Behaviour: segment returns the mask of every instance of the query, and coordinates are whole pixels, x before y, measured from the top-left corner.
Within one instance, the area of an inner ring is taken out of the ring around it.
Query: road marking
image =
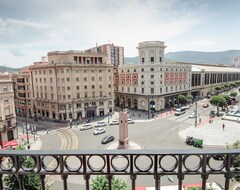
[[[171,131],[176,129],[180,127],[182,125],[178,125],[180,126],[177,126],[171,129]]]

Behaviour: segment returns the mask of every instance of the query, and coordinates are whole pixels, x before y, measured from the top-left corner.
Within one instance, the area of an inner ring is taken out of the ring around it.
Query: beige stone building
[[[25,68],[18,73],[19,74],[14,74],[13,77],[14,90],[15,98],[15,105],[16,115],[25,116],[25,113],[27,117],[32,117],[34,116],[33,109],[33,104],[32,87],[32,82],[30,72],[31,71],[27,68]]]
[[[14,100],[13,83],[11,75],[6,73],[0,73],[0,142],[1,148],[7,142],[12,140],[16,138],[17,137],[16,124],[16,116],[15,111]]]
[[[102,53],[75,51],[71,50],[69,51],[56,51],[48,53],[48,62],[38,62],[29,68],[31,72],[31,77],[33,81],[33,88],[34,106],[36,109],[37,116],[50,118],[60,120],[71,119],[78,119],[79,117],[88,118],[105,115],[112,112],[113,108],[114,95],[113,90],[113,66],[107,62],[107,55]]]
[[[159,41],[148,41],[146,42],[139,43],[138,49],[139,53],[139,63],[137,64],[120,65],[118,69],[118,76],[114,78],[118,81],[114,82],[118,84],[118,90],[116,94],[116,103],[118,106],[121,99],[125,102],[125,106],[128,107],[143,110],[160,110],[171,106],[175,104],[177,99],[177,96],[181,94],[186,95],[190,93],[191,85],[191,65],[186,63],[170,62],[164,62],[164,51],[166,47],[163,42]]]

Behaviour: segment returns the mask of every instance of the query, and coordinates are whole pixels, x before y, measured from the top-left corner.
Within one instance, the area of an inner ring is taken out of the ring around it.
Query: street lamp
[[[198,96],[196,96],[196,110],[195,115],[196,113],[195,120],[195,127],[197,127],[197,118],[198,120],[197,116],[198,116],[197,110],[197,106]]]
[[[27,148],[30,149],[29,138],[28,130],[27,121],[26,114],[27,116],[27,100],[25,100],[25,115],[24,113],[25,117],[25,124],[26,128],[27,140]]]
[[[150,105],[149,104],[150,104],[149,99],[149,95],[148,97],[148,120],[150,117],[149,112],[150,110],[149,109]]]

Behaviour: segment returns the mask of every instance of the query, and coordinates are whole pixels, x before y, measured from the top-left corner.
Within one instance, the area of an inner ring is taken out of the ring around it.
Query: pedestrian
[[[141,116],[140,112],[138,116],[141,117]]]
[[[222,125],[223,130],[224,130],[225,126],[224,122]]]
[[[132,115],[134,116],[134,112]]]
[[[201,123],[201,118],[199,118],[199,123]]]

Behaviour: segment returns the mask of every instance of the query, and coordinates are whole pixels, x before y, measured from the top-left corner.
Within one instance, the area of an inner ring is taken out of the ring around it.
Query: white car
[[[104,127],[100,127],[98,128],[95,130],[94,130],[93,134],[96,135],[101,134],[106,132],[106,129]]]
[[[101,122],[97,122],[95,126],[96,127],[102,127],[107,126],[107,122],[103,121],[99,121]]]
[[[127,120],[128,124],[134,124],[134,123],[133,119],[128,118],[130,119]]]
[[[80,127],[80,131],[91,129],[93,128],[92,124],[84,124],[84,125]]]
[[[119,120],[117,119],[113,119],[115,120],[111,120],[113,121],[108,124],[110,125],[118,125],[119,124]]]
[[[192,113],[187,117],[191,118],[195,118],[196,117],[196,113]]]

